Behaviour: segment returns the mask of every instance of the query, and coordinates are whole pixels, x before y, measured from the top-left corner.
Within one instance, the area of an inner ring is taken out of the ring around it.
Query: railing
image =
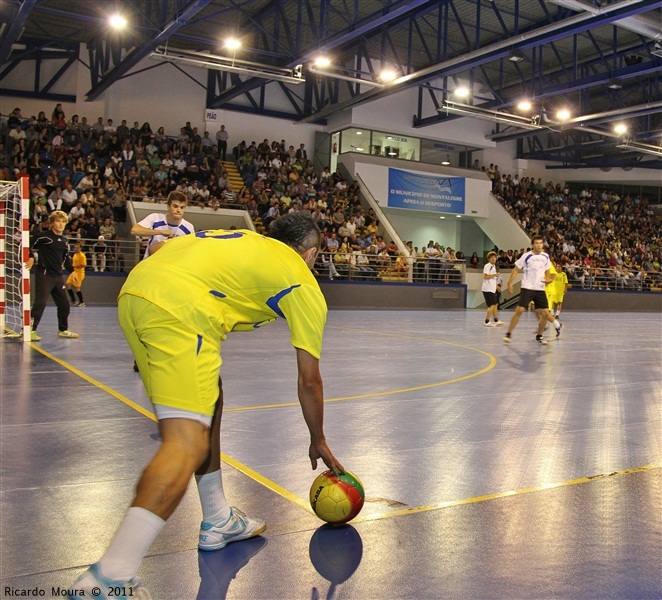
[[[451,284],[462,284],[465,280],[465,261],[444,261],[440,259],[431,259],[423,257],[409,257],[404,255],[370,254],[356,251],[354,252],[321,252],[315,264],[314,273],[319,280],[324,280],[391,281],[422,283]]]
[[[662,291],[662,272],[651,270],[647,271],[617,267],[601,268],[593,267],[578,267],[565,269],[569,284],[579,289],[600,290]]]
[[[142,259],[147,243],[147,237],[143,240],[139,238],[127,240],[122,239],[114,240],[104,239],[104,246],[100,246],[98,239],[81,238],[67,234],[70,254],[74,252],[74,244],[80,243],[87,260],[86,271],[101,272],[128,272]],[[99,251],[101,247],[105,247],[104,251]]]

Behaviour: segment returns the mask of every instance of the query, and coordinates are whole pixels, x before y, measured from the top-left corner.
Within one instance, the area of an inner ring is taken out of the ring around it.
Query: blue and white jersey
[[[551,262],[548,254],[544,252],[537,254],[530,251],[524,254],[516,261],[515,265],[519,270],[523,272],[523,277],[521,285],[522,289],[545,291],[545,281],[544,283],[545,272],[551,268]]]
[[[148,229],[169,229],[172,233],[172,237],[187,235],[191,234],[195,232],[194,226],[189,222],[183,219],[178,225],[171,225],[167,223],[167,213],[156,212],[150,214],[137,224]],[[164,241],[170,238],[164,235],[154,235],[149,239],[144,258],[148,257],[150,253],[150,246],[155,243]]]

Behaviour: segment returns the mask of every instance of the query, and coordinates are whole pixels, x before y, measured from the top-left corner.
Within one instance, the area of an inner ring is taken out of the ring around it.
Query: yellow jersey
[[[550,275],[554,276],[554,280],[546,285],[545,291],[548,298],[553,298],[555,302],[561,302],[565,294],[565,286],[567,285],[568,281],[566,273],[562,271],[558,272],[553,265],[549,268]]]
[[[72,264],[75,271],[80,271],[85,269],[87,262],[85,254],[81,251],[74,253],[72,260]]]
[[[327,311],[326,303],[318,284],[305,262],[295,250],[283,243],[248,230],[211,230],[167,240],[160,250],[138,264],[130,273],[120,292],[120,296],[128,294],[140,297],[158,306],[185,324],[199,332],[216,333],[224,340],[229,332],[251,330],[273,321],[278,317],[285,318],[289,326],[291,344],[320,359],[323,332]]]

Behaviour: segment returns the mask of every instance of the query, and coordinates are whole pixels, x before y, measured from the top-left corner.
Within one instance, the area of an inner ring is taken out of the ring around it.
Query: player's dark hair
[[[285,243],[299,252],[302,252],[312,247],[319,249],[321,244],[321,233],[318,227],[312,218],[308,213],[298,212],[293,212],[285,215],[276,219],[270,224],[267,236]]]
[[[544,241],[544,237],[541,235],[536,235],[531,238],[531,244],[533,245],[536,240],[539,240]]]
[[[188,196],[183,192],[176,190],[172,190],[169,194],[167,198],[167,203],[168,207],[173,201],[185,202],[184,203],[188,204]]]

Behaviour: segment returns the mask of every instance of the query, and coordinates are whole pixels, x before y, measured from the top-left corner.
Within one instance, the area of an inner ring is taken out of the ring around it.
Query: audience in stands
[[[387,244],[379,233],[379,223],[372,209],[365,211],[361,205],[358,182],[347,182],[339,171],[332,173],[327,166],[318,174],[303,144],[294,145],[265,139],[260,143],[241,141],[231,151],[245,185],[233,190],[221,145],[187,122],[176,136],[167,136],[162,126],[155,133],[148,122],[129,128],[125,119],[116,127],[113,120],[99,117],[93,125],[73,114],[68,121],[61,104],[57,104],[49,121],[44,110],[35,117],[23,116],[19,107],[0,121],[0,179],[11,180],[23,174],[30,175],[31,219],[37,226],[52,210],[63,210],[71,216],[67,229],[69,236],[88,241],[88,253],[104,237],[106,264],[120,265],[115,223],[126,220],[126,200],[161,201],[175,188],[187,194],[191,205],[216,211],[223,206],[246,208],[260,229],[287,212],[302,210],[310,212],[324,234],[324,251],[334,254],[318,265],[319,271],[341,277],[351,273],[373,278],[382,275],[403,275],[412,264],[416,280],[448,282],[454,278],[453,266],[465,256],[432,240],[419,251],[409,241],[407,253],[401,253],[393,242]],[[498,165],[482,167],[492,182],[493,192],[528,235],[543,234],[549,252],[567,272],[571,283],[600,288],[644,288],[660,284],[660,227],[646,199],[586,188],[576,196],[560,184],[500,173]],[[525,249],[498,250],[497,267],[510,268]],[[481,259],[474,251],[468,266],[480,268]],[[482,168],[474,161],[473,170]]]

